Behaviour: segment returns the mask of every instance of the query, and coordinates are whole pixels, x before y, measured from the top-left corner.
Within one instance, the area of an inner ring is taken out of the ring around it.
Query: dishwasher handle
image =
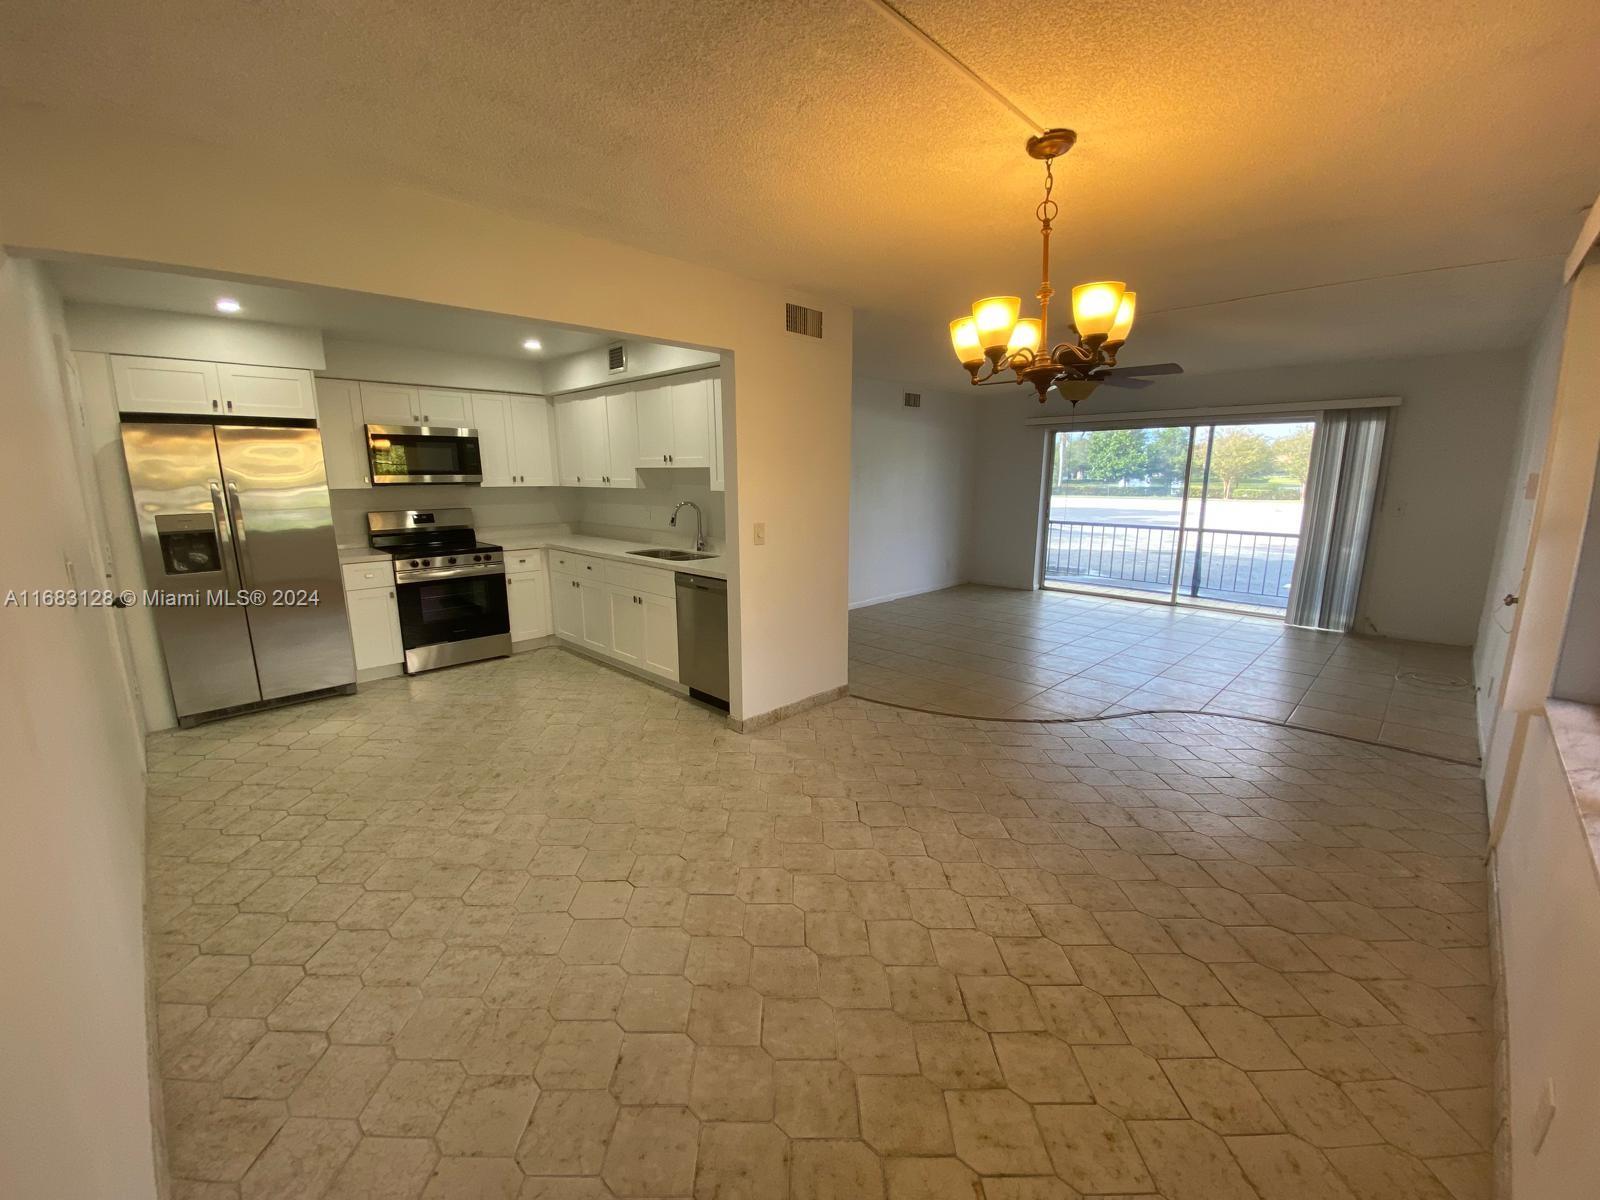
[[[683,573],[675,573],[675,586],[680,589],[697,590],[726,594],[727,584],[726,580]]]

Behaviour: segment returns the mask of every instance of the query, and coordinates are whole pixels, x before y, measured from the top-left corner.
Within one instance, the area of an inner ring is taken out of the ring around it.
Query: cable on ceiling
[[[1026,125],[1032,133],[1042,133],[1047,127],[1024,110],[1008,96],[984,78],[887,0],[865,0],[873,7],[900,27],[926,48],[964,76]]]

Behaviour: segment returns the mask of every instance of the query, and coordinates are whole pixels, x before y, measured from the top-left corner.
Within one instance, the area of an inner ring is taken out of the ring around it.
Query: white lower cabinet
[[[552,633],[550,593],[545,572],[541,570],[508,571],[506,579],[510,632],[514,643],[545,637]],[[525,559],[532,556],[525,554],[520,556]]]
[[[551,579],[551,604],[554,629],[558,637],[580,643],[583,639],[583,611],[580,592],[581,582],[574,576],[552,572]]]
[[[342,570],[355,661],[358,672],[398,666],[405,657],[397,609],[392,563],[386,560],[345,565]]]
[[[553,548],[550,553],[553,624],[557,635],[594,653],[676,682],[678,676],[677,634],[674,573],[670,570],[599,559]]]
[[[612,633],[611,655],[635,667],[642,667],[644,657],[645,623],[643,610],[639,596],[630,590],[612,585],[606,585]]]
[[[641,608],[644,618],[644,634],[641,666],[647,670],[677,681],[679,667],[675,597],[645,593],[640,596]]]
[[[580,583],[579,592],[582,616],[582,643],[589,649],[597,653],[610,655],[614,653],[613,631],[609,598],[606,586],[601,581],[584,579]]]

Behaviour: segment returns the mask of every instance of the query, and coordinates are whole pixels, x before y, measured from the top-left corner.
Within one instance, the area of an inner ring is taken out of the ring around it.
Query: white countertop
[[[621,561],[636,565],[725,579],[729,577],[730,565],[726,556],[718,555],[699,560],[676,562],[641,557],[630,552],[635,550],[666,547],[687,548],[669,543],[633,541],[571,533],[555,533],[535,528],[498,528],[490,527],[477,530],[481,540],[501,545],[506,549],[562,549],[577,553]]]
[[[729,578],[729,562],[722,554],[694,561],[676,562],[641,557],[629,551],[661,547],[661,543],[632,541],[570,533],[551,532],[548,528],[528,527],[491,527],[477,529],[477,536],[483,541],[500,545],[507,550],[557,549],[649,567],[725,579]],[[387,560],[391,555],[362,544],[339,547],[340,565]]]

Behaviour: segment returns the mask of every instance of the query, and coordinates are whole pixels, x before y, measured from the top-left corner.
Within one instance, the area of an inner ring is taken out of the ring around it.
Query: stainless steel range
[[[441,509],[368,512],[369,543],[394,557],[397,605],[407,674],[509,655],[512,649],[502,547],[477,541],[470,509]]]

